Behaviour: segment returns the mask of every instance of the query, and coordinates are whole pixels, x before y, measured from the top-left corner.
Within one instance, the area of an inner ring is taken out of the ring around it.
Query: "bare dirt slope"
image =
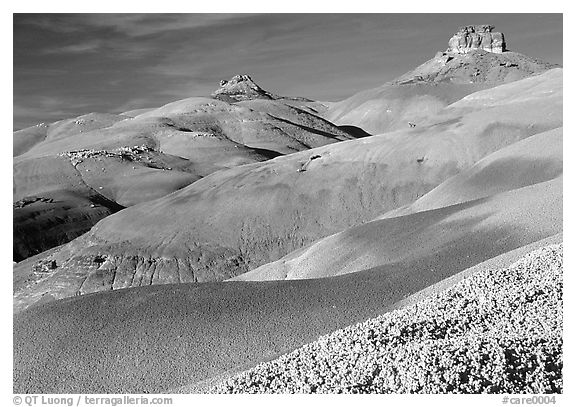
[[[406,208],[389,212],[378,219],[320,240],[275,262],[270,263],[237,277],[238,280],[256,280],[318,278],[360,271],[368,268],[417,263],[428,257],[439,256],[448,251],[455,252],[454,259],[461,257],[463,261],[476,254],[458,250],[461,244],[467,245],[475,233],[481,230],[496,228],[501,220],[496,213],[489,211],[481,215],[473,208],[476,218],[468,228],[453,229],[454,223],[461,224],[462,216],[467,217],[466,204],[504,192],[547,182],[558,183],[563,171],[562,138],[561,128],[527,138],[491,154],[472,167],[452,177]],[[555,196],[548,213],[551,217],[538,221],[537,211],[543,209],[530,205],[528,198],[525,203],[525,222],[521,228],[538,230],[549,227],[558,228],[562,218],[562,190],[560,185],[559,195]],[[457,216],[434,216],[459,208]],[[513,239],[516,232],[512,231],[506,239]],[[495,247],[500,243],[492,240]],[[505,222],[499,226],[505,228]]]
[[[14,159],[13,188],[14,207],[13,212],[14,259],[17,261],[55,246],[67,242],[89,230],[97,221],[125,207],[166,195],[199,179],[196,167],[189,160],[167,155],[141,146],[109,150],[84,150],[68,152],[59,155],[24,159],[18,158]]]
[[[47,129],[47,125],[44,123],[40,123],[35,126],[19,130],[14,132],[13,137],[13,157],[18,156],[29,150],[34,145],[40,142],[46,138]]]
[[[46,157],[17,163],[14,167],[13,244],[13,259],[18,261],[47,249],[67,242],[84,233],[101,219],[124,208],[123,206],[105,196],[85,182],[80,174],[66,157]]]
[[[529,137],[493,153],[481,160],[468,170],[454,176],[411,204],[388,212],[379,218],[389,218],[451,205],[492,195],[501,192],[549,180],[561,174],[563,170],[563,148],[562,127]]]

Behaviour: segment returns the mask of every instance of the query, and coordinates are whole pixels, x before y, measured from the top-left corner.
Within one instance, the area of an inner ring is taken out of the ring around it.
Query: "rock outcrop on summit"
[[[493,31],[495,27],[490,25],[468,25],[460,28],[456,34],[449,40],[449,45],[448,52],[461,53],[466,53],[478,49],[490,52],[499,53],[506,51],[506,44],[503,33]]]
[[[230,80],[220,80],[220,88],[215,91],[211,97],[231,103],[242,101],[258,99],[267,99],[271,100],[280,99],[295,100],[307,102],[314,102],[307,98],[281,96],[273,94],[263,89],[253,81],[253,79],[247,74],[234,75]]]
[[[436,115],[442,108],[474,92],[542,73],[557,66],[506,49],[503,34],[492,31],[492,26],[483,25],[462,27],[450,40],[447,51],[438,53],[430,60],[390,82],[374,89],[364,91],[331,105],[322,115],[328,120],[339,125],[350,125],[359,127],[372,134],[376,134],[408,127],[412,124],[419,125]]]
[[[255,83],[249,75],[243,74],[234,76],[229,80],[220,80],[220,88],[215,91],[212,95],[212,97],[228,102],[233,102],[245,100],[260,99],[278,99],[280,97],[265,90]]]

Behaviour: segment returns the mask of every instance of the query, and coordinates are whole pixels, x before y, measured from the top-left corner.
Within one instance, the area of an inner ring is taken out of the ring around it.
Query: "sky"
[[[376,87],[414,68],[447,48],[448,40],[463,24],[492,24],[505,35],[508,49],[553,63],[562,64],[562,14],[13,14],[13,130],[93,112],[118,113],[139,108],[156,107],[172,101],[193,96],[207,96],[218,88],[219,81],[237,74],[250,74],[256,83],[272,93],[330,101],[341,100],[363,90]]]

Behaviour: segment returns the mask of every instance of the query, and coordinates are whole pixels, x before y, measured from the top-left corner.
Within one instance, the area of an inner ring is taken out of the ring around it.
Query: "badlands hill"
[[[333,277],[279,281],[157,285],[74,297],[37,306],[15,315],[15,392],[73,392],[82,390],[94,392],[205,390],[207,385],[224,377],[231,371],[240,371],[302,345],[342,327],[371,318],[404,305],[408,296],[427,289],[425,296],[459,280],[458,273],[467,274],[466,268],[479,269],[478,264],[503,264],[499,257],[515,260],[519,254],[549,243],[561,241],[562,219],[562,177],[542,182],[537,176],[546,165],[510,165],[509,189],[489,197],[360,226],[348,233],[355,248],[369,246],[362,254],[370,260],[382,258],[376,267]],[[473,167],[458,178],[473,181],[479,168]],[[529,186],[515,188],[513,180],[519,173]],[[530,147],[533,138],[544,138],[546,133],[520,142],[519,150]],[[389,256],[395,256],[403,261],[385,263]],[[465,187],[471,190],[479,186],[472,181]],[[510,148],[506,156],[514,157],[515,149]],[[557,168],[559,163],[550,161],[550,167]],[[552,177],[559,172],[553,169],[548,176]],[[354,233],[357,228],[366,228],[360,233]],[[543,161],[550,159],[543,153]]]
[[[500,266],[539,246],[561,241],[562,222],[561,131],[555,130],[524,139],[488,156],[469,169],[448,180],[446,185],[460,185],[470,199],[453,205],[443,201],[430,205],[429,209],[408,215],[373,221],[340,234],[346,236],[320,240],[327,253],[341,259],[339,276],[285,281],[159,285],[75,297],[30,308],[15,316],[15,392],[130,391],[205,391],[208,386],[228,376],[227,372],[243,370],[302,345],[337,329],[405,305],[407,296],[426,297],[472,273],[466,269],[478,270],[493,264]],[[362,265],[356,273],[343,269],[346,264],[358,265],[358,259],[378,262]],[[489,177],[504,163],[508,169],[498,181]],[[313,264],[315,249],[306,251],[308,264]],[[531,158],[533,166],[517,159],[521,154]],[[329,240],[341,243],[333,251]],[[348,245],[358,250],[341,253]],[[329,270],[335,270],[333,262],[327,264]],[[305,270],[308,265],[303,262],[298,266]],[[545,143],[555,146],[549,152]]]
[[[355,372],[325,389],[374,389],[363,378],[388,371],[349,365],[358,356],[350,340],[369,347],[375,337],[387,344],[394,336],[389,321],[400,323],[403,345],[367,355],[367,361],[393,360],[404,375],[421,372],[410,363],[424,360],[434,352],[445,360],[461,344],[482,345],[476,354],[520,351],[520,358],[546,353],[558,374],[560,289],[561,247],[553,246],[523,260],[523,267],[509,265],[536,248],[562,242],[562,99],[562,70],[508,51],[503,35],[486,26],[462,28],[450,41],[443,68],[424,65],[385,86],[400,99],[397,123],[385,122],[386,133],[367,135],[377,114],[366,114],[343,129],[324,119],[335,109],[303,98],[284,98],[259,88],[246,74],[234,77],[208,98],[191,98],[154,109],[125,112],[117,118],[94,116],[94,128],[85,132],[76,121],[24,131],[15,162],[15,185],[15,212],[47,208],[20,220],[52,222],[49,205],[77,199],[63,209],[72,214],[75,207],[104,211],[88,219],[85,211],[69,222],[69,230],[83,218],[88,226],[102,217],[89,231],[67,243],[27,258],[14,266],[14,393],[78,393],[255,391],[274,374],[279,378],[266,388],[312,391],[303,378],[323,367],[311,362],[309,349],[319,349],[328,364],[339,360]],[[554,335],[549,342],[524,342],[532,325],[520,325],[509,307],[484,301],[503,297],[533,322],[544,317]],[[559,391],[558,376],[538,373],[537,380],[498,379],[502,390]],[[445,318],[444,326],[460,330],[453,337],[435,326],[450,307],[471,315],[466,326]],[[451,390],[472,391],[493,386],[459,379]],[[435,381],[407,381],[406,392],[440,385]],[[500,285],[476,298],[485,277]],[[495,333],[510,320],[515,322],[500,342]],[[421,114],[411,127],[404,122],[410,109]],[[515,279],[512,286],[506,276],[521,276],[526,269],[534,279]],[[434,335],[434,344],[420,342],[419,335]],[[389,99],[376,110],[385,118]],[[377,388],[399,391],[393,382]],[[342,107],[345,115],[357,107]]]
[[[31,275],[29,263],[17,267],[16,274],[25,280],[40,281],[28,286],[15,285],[17,308],[29,305],[46,294],[58,298],[97,291],[160,283],[217,281],[233,277],[280,258],[317,240],[370,220],[389,211],[413,202],[451,177],[471,167],[478,161],[493,152],[528,137],[562,125],[562,69],[553,69],[543,74],[475,93],[445,108],[428,121],[427,125],[371,137],[337,143],[257,163],[216,172],[170,195],[125,209],[101,221],[88,233],[44,257],[44,261],[55,261],[58,267],[40,276]]]
[[[561,139],[559,130],[533,136],[492,155],[456,177],[468,191],[480,190],[476,174],[490,174],[499,158],[510,158],[508,176],[503,179],[494,195],[457,204],[361,225],[347,233],[350,244],[362,251],[363,258],[379,262],[365,265],[356,272],[323,278],[272,281],[241,281],[217,283],[156,285],[80,296],[36,306],[15,315],[15,392],[68,392],[173,391],[204,391],[233,372],[240,371],[282,354],[342,327],[376,316],[430,296],[479,270],[506,265],[535,248],[562,240],[562,209],[561,156],[536,148],[546,137],[557,146]],[[521,151],[533,156],[534,167],[521,162],[514,168],[514,160]],[[325,238],[319,244],[327,246],[327,252],[353,264],[354,257],[332,251]],[[485,178],[486,190],[494,188]]]
[[[363,91],[344,100],[330,105],[322,115],[335,124],[360,126],[372,135],[405,128],[411,124],[420,126],[424,120],[448,105],[471,93],[531,76],[545,71],[555,66],[506,49],[506,45],[503,34],[493,31],[494,27],[486,25],[462,27],[450,40],[448,49],[444,52],[439,52],[432,58],[413,70],[392,81],[374,89]]]
[[[157,198],[175,191],[213,172],[245,164],[264,161],[274,157],[357,137],[308,112],[305,100],[287,99],[291,104],[285,104],[281,98],[259,100],[245,89],[228,85],[242,78],[240,83],[258,87],[247,75],[235,77],[218,90],[216,94],[240,95],[241,103],[198,97],[174,102],[158,108],[116,115],[94,113],[50,124],[43,124],[14,133],[14,241],[14,257],[17,261],[69,241],[87,231],[99,220],[125,207]],[[301,102],[307,110],[297,107]]]

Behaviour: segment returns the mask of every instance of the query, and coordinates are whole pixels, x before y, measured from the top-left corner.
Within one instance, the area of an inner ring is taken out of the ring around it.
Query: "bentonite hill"
[[[215,84],[214,91],[152,108],[116,113],[90,113],[16,131],[13,136],[13,219],[14,393],[107,393],[214,392],[237,393],[562,393],[563,68],[513,51],[515,46],[491,25],[469,25],[447,34],[448,47],[423,64],[378,87],[335,102],[323,102],[263,89],[250,74],[239,74]]]

